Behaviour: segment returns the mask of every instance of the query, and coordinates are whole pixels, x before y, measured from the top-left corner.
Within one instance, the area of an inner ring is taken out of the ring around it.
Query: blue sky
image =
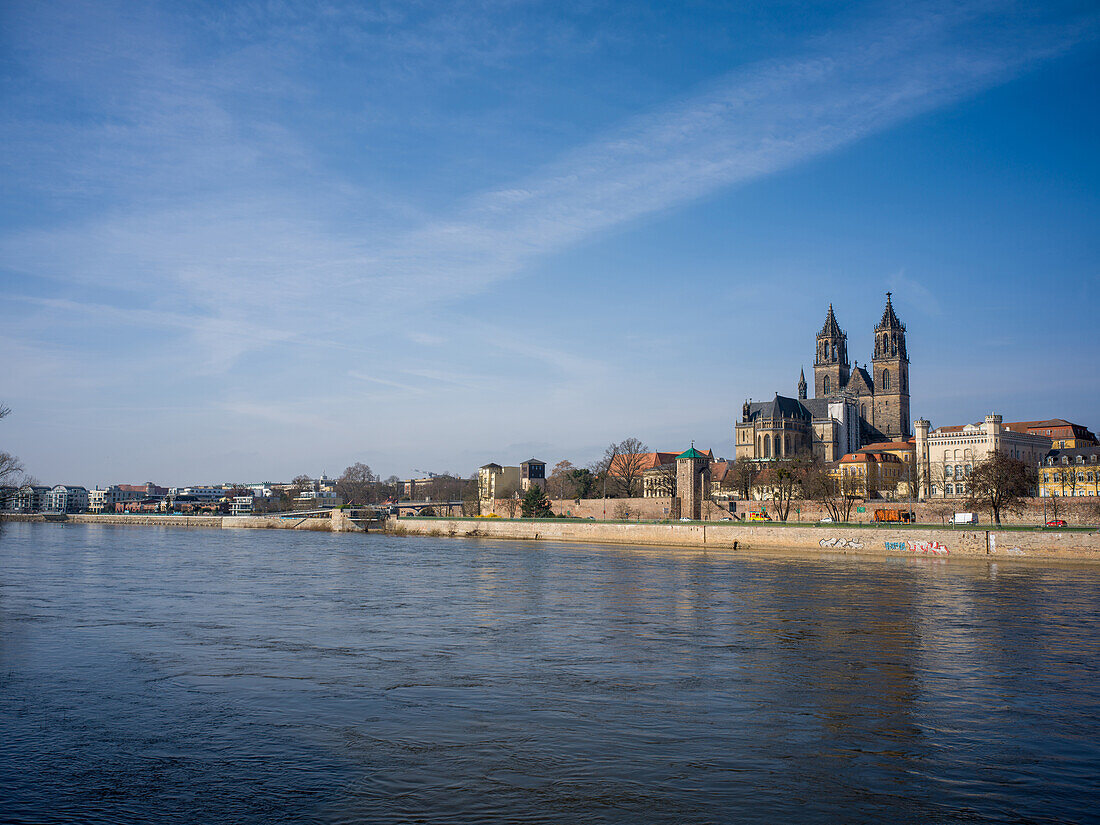
[[[850,357],[865,362],[887,289],[909,330],[913,414],[939,425],[975,421],[993,409],[1011,419],[1063,417],[1098,429],[1097,277],[1100,272],[1100,106],[1100,16],[1092,3],[720,3],[394,3],[390,4],[9,2],[0,11],[4,199],[0,203],[0,398],[14,410],[0,427],[0,443],[45,483],[277,480],[365,462],[384,475],[430,470],[468,473],[486,461],[591,461],[609,441],[636,435],[655,449],[679,449],[691,439],[728,456],[742,400],[792,393],[830,300],[849,335]]]

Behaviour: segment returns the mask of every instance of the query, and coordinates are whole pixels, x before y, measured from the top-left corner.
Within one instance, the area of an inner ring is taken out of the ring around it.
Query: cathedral
[[[840,328],[830,304],[823,327],[817,334],[814,368],[814,397],[809,400],[804,369],[800,375],[797,398],[776,395],[770,402],[745,401],[742,411],[742,420],[735,425],[736,457],[760,460],[779,458],[810,450],[828,462],[833,462],[871,442],[904,441],[910,438],[909,362],[906,349],[905,328],[896,315],[888,291],[883,315],[874,330],[874,349],[870,366],[849,365],[847,349],[847,334]]]

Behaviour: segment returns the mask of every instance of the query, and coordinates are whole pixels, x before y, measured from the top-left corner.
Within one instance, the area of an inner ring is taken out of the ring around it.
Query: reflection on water
[[[937,821],[1085,821],[1100,803],[1100,643],[1100,569],[915,559],[775,558],[537,543],[268,532],[7,524],[0,535],[0,801],[4,818],[17,822],[374,821],[492,822]]]

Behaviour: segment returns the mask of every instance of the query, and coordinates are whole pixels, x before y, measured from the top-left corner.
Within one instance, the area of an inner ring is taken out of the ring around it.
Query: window
[[[944,469],[944,473],[945,477],[952,477],[952,469],[953,469],[951,465],[945,465]]]
[[[883,370],[882,377],[882,386],[884,390],[888,390],[890,386],[890,381],[889,374],[888,370]]]
[[[830,392],[830,379],[828,375],[823,378],[823,394],[828,395]]]
[[[946,484],[945,487],[945,495],[952,495],[954,494],[953,490],[953,486],[950,484]]]
[[[962,467],[961,465],[955,465],[955,477],[963,477]]]

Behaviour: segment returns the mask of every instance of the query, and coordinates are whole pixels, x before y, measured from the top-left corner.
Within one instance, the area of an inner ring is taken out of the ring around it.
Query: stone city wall
[[[997,531],[910,527],[850,527],[827,525],[772,525],[729,523],[676,523],[660,524],[538,520],[401,518],[387,525],[387,529],[396,534],[566,541],[678,547],[723,550],[779,551],[790,550],[827,551],[831,553],[886,555],[1030,557],[1100,560],[1100,531]]]

